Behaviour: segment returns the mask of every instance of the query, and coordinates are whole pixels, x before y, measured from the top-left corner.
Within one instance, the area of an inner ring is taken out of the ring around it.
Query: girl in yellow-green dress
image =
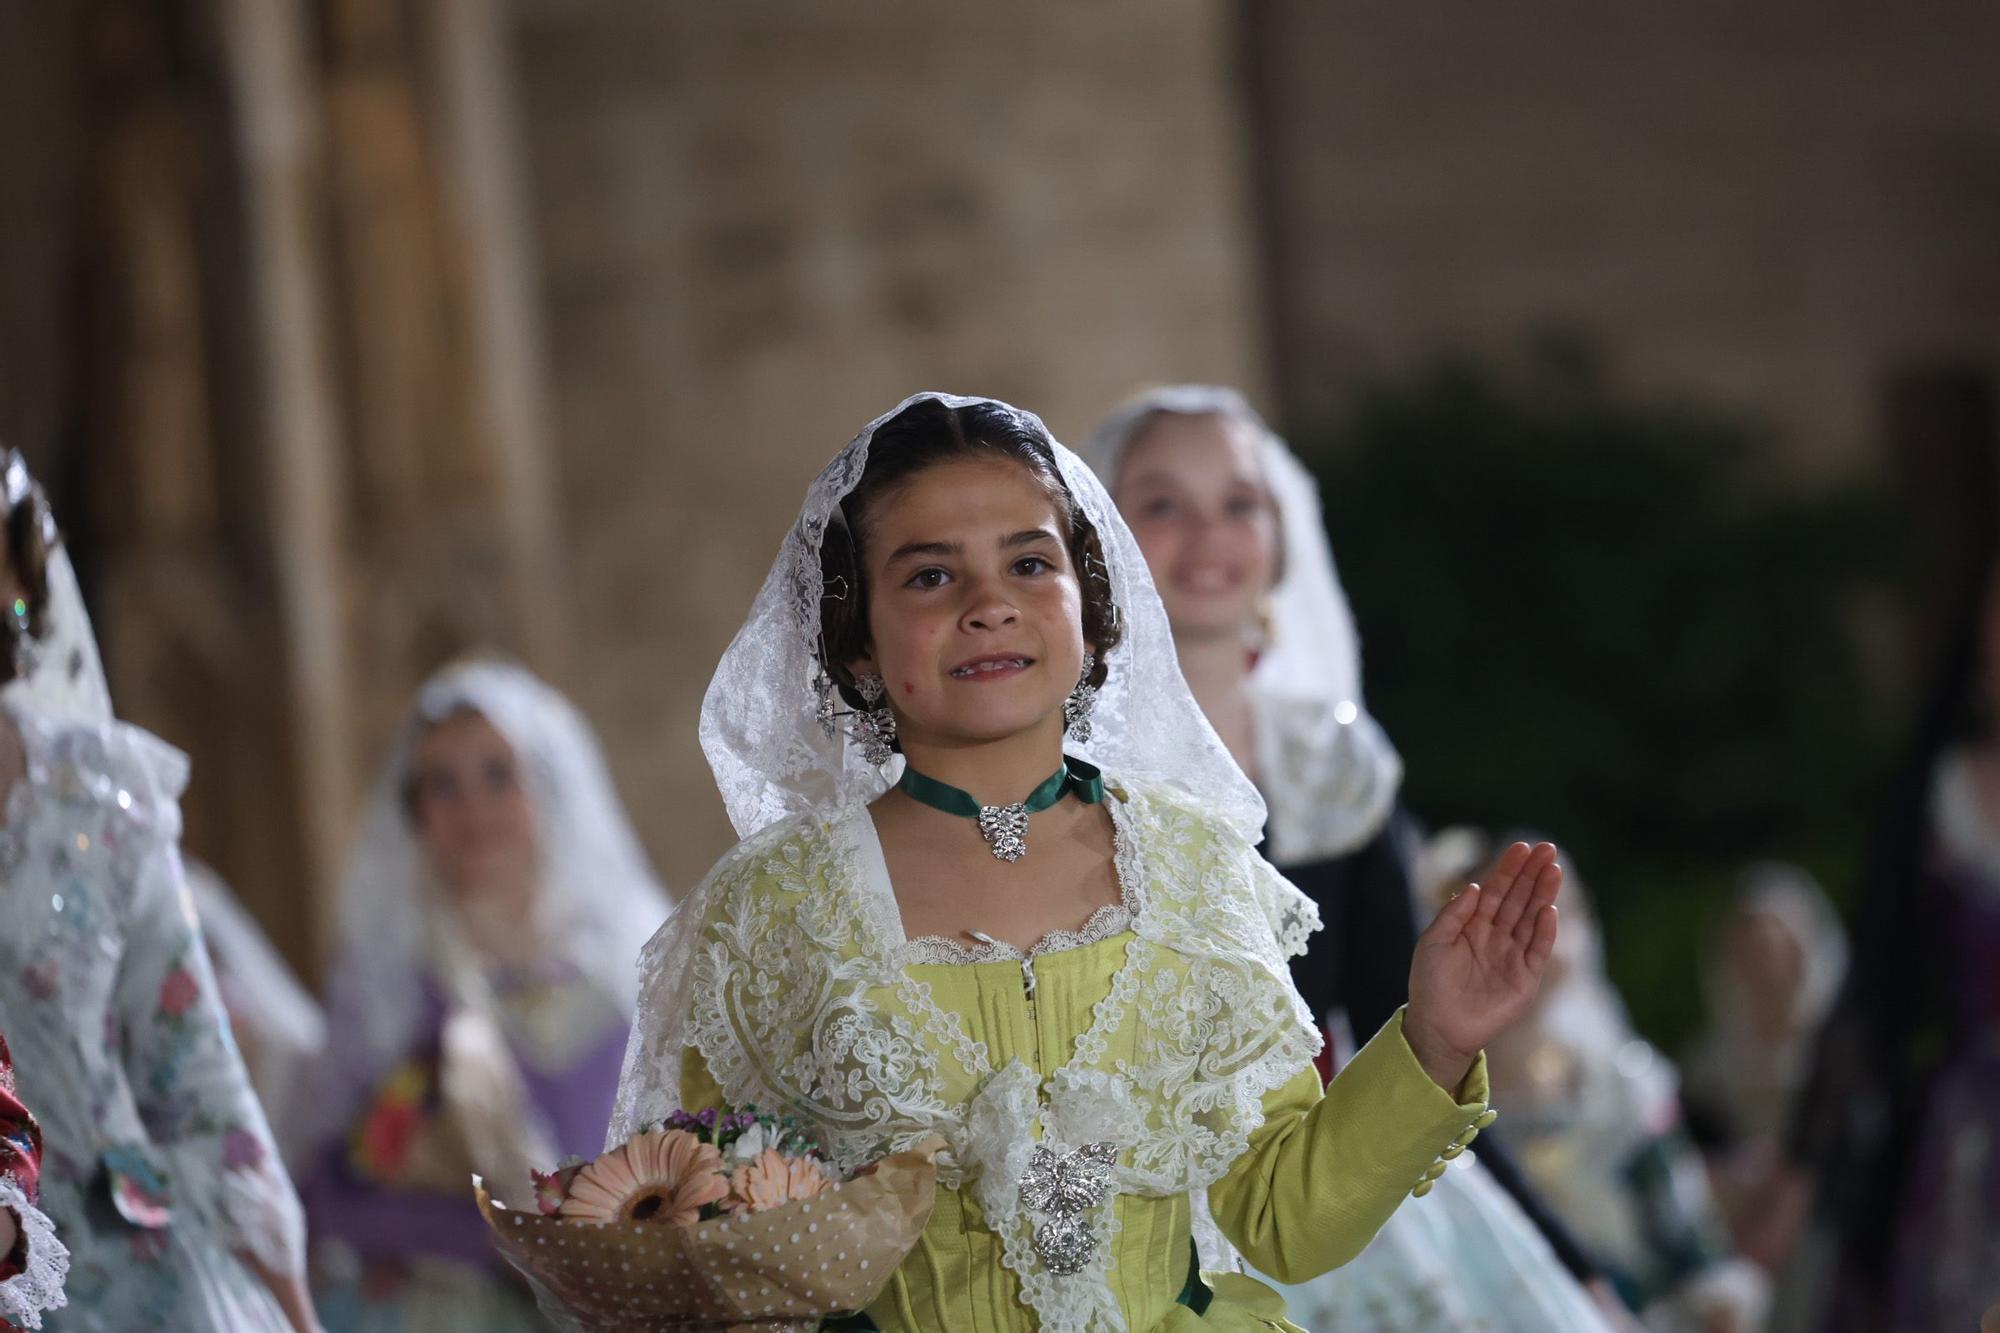
[[[610,1140],[681,1107],[751,1103],[803,1117],[841,1168],[939,1134],[941,1192],[927,1231],[865,1315],[880,1330],[1180,1331],[1291,1328],[1278,1295],[1236,1270],[1240,1257],[1284,1281],[1303,1281],[1354,1256],[1405,1198],[1422,1194],[1489,1119],[1482,1047],[1531,1000],[1556,934],[1554,848],[1516,846],[1428,930],[1417,948],[1408,1003],[1322,1093],[1312,1063],[1321,1039],[1286,970],[1318,923],[1314,906],[1256,855],[1264,805],[1195,705],[1176,667],[1168,624],[1132,537],[1094,476],[1029,413],[993,400],[921,394],[868,426],[822,471],[705,699],[700,737],[742,839],[646,948],[642,995]]]

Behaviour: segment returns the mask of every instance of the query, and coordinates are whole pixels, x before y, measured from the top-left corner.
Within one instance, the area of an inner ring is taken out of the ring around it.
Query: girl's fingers
[[[1513,929],[1513,938],[1517,944],[1525,946],[1531,938],[1541,910],[1556,903],[1565,875],[1561,864],[1554,858],[1552,849],[1551,859],[1540,868],[1527,898],[1524,913]]]
[[[1541,873],[1554,858],[1554,848],[1545,843],[1532,848],[1496,908],[1493,923],[1495,929],[1511,937],[1515,929],[1529,909],[1529,902]]]
[[[1478,909],[1483,895],[1478,885],[1469,885],[1442,908],[1424,935],[1439,944],[1449,945],[1457,942]]]
[[[1497,892],[1502,895],[1529,860],[1531,849],[1524,842],[1515,842],[1504,850],[1480,882],[1483,889]]]
[[[1516,843],[1508,847],[1478,887],[1482,890],[1478,910],[1466,925],[1465,936],[1475,951],[1483,952],[1493,932],[1495,913],[1513,887],[1529,854],[1526,844]]]
[[[1532,933],[1526,947],[1525,957],[1531,973],[1538,979],[1550,956],[1558,936],[1558,909],[1552,903],[1541,906],[1532,919]]]

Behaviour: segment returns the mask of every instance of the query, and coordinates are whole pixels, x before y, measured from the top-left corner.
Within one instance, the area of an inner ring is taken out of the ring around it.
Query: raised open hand
[[[1479,1051],[1526,1010],[1539,989],[1542,973],[1557,937],[1556,899],[1563,877],[1554,845],[1515,843],[1504,851],[1482,883],[1469,886],[1447,905],[1418,939],[1412,965],[1403,1033],[1419,1060],[1440,1085],[1455,1091]]]

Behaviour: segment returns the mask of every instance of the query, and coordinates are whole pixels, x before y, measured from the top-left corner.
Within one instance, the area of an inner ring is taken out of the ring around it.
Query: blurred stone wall
[[[1553,0],[1506,8],[1432,0],[1377,6],[1250,0],[1252,93],[1265,164],[1260,191],[1271,248],[1273,336],[1285,404],[1295,424],[1325,420],[1362,376],[1402,368],[1449,344],[1508,356],[1537,328],[1561,325],[1598,339],[1624,381],[1762,415],[1783,433],[1780,471],[1825,473],[1869,466],[1890,378],[1913,365],[1964,363],[2000,375],[2000,96],[1994,91],[2000,8],[1984,0],[1929,0],[1896,6],[1711,3],[1657,7],[1588,6]]]
[[[517,73],[542,276],[572,615],[583,647],[573,683],[586,710],[610,735],[613,764],[664,875],[687,888],[732,841],[694,737],[698,709],[716,660],[741,621],[813,474],[857,428],[910,393],[929,388],[1000,396],[1041,412],[1060,437],[1077,440],[1116,399],[1146,380],[1199,375],[1264,387],[1230,6],[1203,0],[1078,5],[1062,0],[942,9],[930,4],[516,0]]]
[[[694,738],[700,696],[813,472],[863,421],[926,386],[992,393],[1037,409],[1070,438],[1143,380],[1201,375],[1264,387],[1231,10],[1218,0],[940,10],[924,5],[615,0],[80,0],[76,6],[0,5],[0,141],[14,149],[0,198],[0,436],[23,446],[52,487],[94,604],[121,713],[193,753],[187,842],[224,872],[287,953],[310,969],[332,939],[332,885],[365,784],[413,684],[452,655],[489,648],[516,654],[574,696],[599,729],[641,831],[671,885],[687,888],[732,840]]]
[[[0,437],[25,447],[57,492],[98,610],[122,709],[195,753],[188,840],[230,876],[296,959],[325,942],[328,881],[363,781],[411,684],[448,656],[481,646],[513,650],[574,695],[594,722],[661,872],[685,889],[731,841],[694,738],[700,697],[814,471],[859,425],[921,387],[996,394],[1036,409],[1072,441],[1127,390],[1162,377],[1233,380],[1310,427],[1362,380],[1455,343],[1505,355],[1537,328],[1565,324],[1603,341],[1624,380],[1763,413],[1786,433],[1771,464],[1784,475],[1865,467],[1882,389],[1907,367],[1963,363],[1991,378],[2000,340],[2000,103],[1989,91],[2000,11],[1973,0],[1823,12],[1775,3],[1627,14],[1557,7],[1490,12],[1434,0],[1376,9],[1271,0],[1036,0],[985,8],[874,0],[80,0],[76,6],[0,5],[0,320]]]

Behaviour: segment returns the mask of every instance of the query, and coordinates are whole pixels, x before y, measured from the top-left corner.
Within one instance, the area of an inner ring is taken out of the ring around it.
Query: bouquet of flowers
[[[745,1109],[678,1113],[588,1163],[575,1158],[549,1173],[532,1173],[536,1211],[514,1210],[495,1200],[475,1176],[479,1205],[504,1255],[536,1285],[546,1311],[569,1327],[592,1330],[772,1333],[811,1333],[822,1318],[858,1310],[874,1299],[927,1224],[935,1195],[936,1139],[879,1160],[842,1181],[795,1121]]]

